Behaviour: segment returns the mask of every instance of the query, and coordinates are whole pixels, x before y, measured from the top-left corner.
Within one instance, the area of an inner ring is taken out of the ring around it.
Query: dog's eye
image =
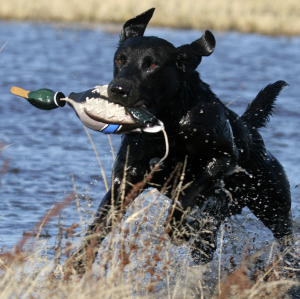
[[[143,70],[148,72],[150,70],[148,69],[152,69],[156,67],[157,67],[157,63],[155,61],[153,57],[147,56],[145,57],[144,58],[142,64],[142,68]]]

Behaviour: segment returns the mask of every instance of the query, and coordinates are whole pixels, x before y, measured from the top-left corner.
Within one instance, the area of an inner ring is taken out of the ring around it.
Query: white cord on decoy
[[[160,128],[164,135],[166,149],[164,157],[161,159],[160,160],[156,165],[157,166],[162,164],[162,163],[167,157],[169,153],[169,143],[167,134],[165,130],[164,125],[160,120],[158,120],[161,127]]]

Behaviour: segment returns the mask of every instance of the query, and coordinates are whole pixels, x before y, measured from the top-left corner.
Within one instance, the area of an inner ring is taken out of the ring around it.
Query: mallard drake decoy
[[[55,93],[54,91],[47,89],[42,89],[35,91],[29,91],[16,87],[11,87],[11,92],[28,100],[33,105],[38,108],[45,110],[49,110],[64,106],[66,101],[72,107],[77,115],[84,125],[93,130],[102,132],[108,134],[112,133],[116,134],[136,132],[142,132],[155,133],[161,131],[163,127],[163,123],[157,119],[143,106],[137,107],[129,108],[110,102],[108,97],[107,90],[108,85],[98,86],[79,93],[72,92],[68,97],[65,97],[63,93],[59,92]]]

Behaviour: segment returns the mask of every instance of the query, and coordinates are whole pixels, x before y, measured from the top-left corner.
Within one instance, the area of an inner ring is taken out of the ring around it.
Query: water
[[[117,46],[119,33],[100,26],[93,29],[67,28],[42,24],[0,22],[0,46],[9,41],[0,54],[0,139],[7,145],[14,144],[1,151],[0,168],[5,159],[10,159],[9,169],[1,179],[0,197],[1,201],[0,212],[0,247],[12,248],[21,237],[24,231],[29,231],[55,203],[59,202],[73,190],[72,176],[82,203],[81,212],[95,211],[101,197],[106,193],[99,165],[89,140],[80,121],[70,107],[59,108],[51,111],[38,110],[26,101],[9,93],[10,87],[16,86],[30,90],[48,88],[68,94],[73,91],[79,92],[97,85],[108,84],[112,78],[112,64],[113,54]],[[267,146],[285,167],[291,184],[294,216],[300,216],[300,188],[294,188],[300,182],[299,167],[300,159],[299,142],[300,112],[299,89],[300,37],[280,37],[276,38],[252,34],[229,33],[216,33],[217,47],[212,56],[204,58],[199,68],[203,80],[211,85],[213,91],[226,103],[236,99],[230,106],[237,113],[242,114],[248,102],[252,100],[260,89],[272,82],[279,80],[286,80],[291,86],[284,89],[277,101],[276,115],[271,119],[269,128],[261,130]],[[193,41],[201,36],[204,31],[149,28],[145,34],[160,36],[179,46]],[[102,161],[106,175],[109,181],[113,160],[107,135],[91,131],[90,132]],[[79,214],[74,201],[62,213],[62,223],[66,227],[78,222]],[[49,240],[50,244],[54,244],[58,216],[50,222],[46,232],[52,236]],[[114,150],[118,148],[120,137],[112,135]],[[83,213],[85,222],[90,218],[90,213]],[[91,198],[87,203],[84,199],[85,194]]]

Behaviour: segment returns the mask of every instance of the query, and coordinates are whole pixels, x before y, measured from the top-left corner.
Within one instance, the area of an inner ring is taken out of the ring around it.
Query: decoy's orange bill
[[[10,91],[12,91],[10,92],[18,96],[28,99],[28,94],[31,92],[18,87],[11,87]]]

